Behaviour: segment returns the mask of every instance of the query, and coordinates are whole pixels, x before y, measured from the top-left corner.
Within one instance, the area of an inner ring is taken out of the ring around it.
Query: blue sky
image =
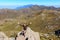
[[[43,5],[52,6],[60,6],[60,0],[0,0],[0,8],[9,8],[13,9],[19,6],[31,4]]]

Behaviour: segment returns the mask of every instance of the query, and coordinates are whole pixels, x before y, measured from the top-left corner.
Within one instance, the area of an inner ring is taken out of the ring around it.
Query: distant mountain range
[[[18,9],[16,10],[21,9],[28,8],[34,5],[31,4],[30,5],[26,5],[15,8]]]
[[[15,9],[18,10],[28,8],[39,7],[39,9],[52,9],[53,10],[60,9],[60,7],[56,6],[49,6],[39,5],[35,5],[29,4],[31,5],[26,5],[18,7]]]

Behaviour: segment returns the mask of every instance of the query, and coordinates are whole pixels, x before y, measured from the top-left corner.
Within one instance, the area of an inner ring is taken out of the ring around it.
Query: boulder
[[[8,37],[2,32],[0,32],[0,40],[8,40]]]
[[[19,32],[17,36],[17,40],[20,40],[18,39],[23,40],[40,40],[40,37],[38,32],[35,32],[28,27],[27,30],[23,31],[25,32],[25,36],[21,35],[20,35],[23,30]]]

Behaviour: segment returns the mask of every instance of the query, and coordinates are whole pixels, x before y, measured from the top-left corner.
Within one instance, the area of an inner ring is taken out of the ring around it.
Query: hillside
[[[59,8],[51,7],[43,6],[33,5],[28,8],[20,9],[21,10],[9,9],[0,9],[0,31],[2,31],[6,33],[9,37],[13,34],[19,32],[21,30],[21,26],[19,25],[18,24],[18,23],[22,23],[26,22],[28,24],[30,22],[32,22],[32,24],[28,26],[30,26],[32,30],[37,31],[40,33],[49,33],[53,32],[58,29],[60,29],[60,9]]]
[[[53,10],[60,11],[60,8],[56,8],[52,6],[44,6],[40,5],[42,6],[36,5],[26,5],[24,6],[18,7],[15,9],[0,9],[0,19],[11,18],[16,18],[20,16],[21,14],[25,15],[29,15],[30,16],[34,14],[42,11],[46,9],[49,10]],[[21,8],[21,9],[20,10],[20,8]]]

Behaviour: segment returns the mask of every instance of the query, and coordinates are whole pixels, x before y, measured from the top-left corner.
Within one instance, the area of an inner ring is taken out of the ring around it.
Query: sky
[[[36,5],[40,5],[51,6],[60,6],[60,0],[0,0],[0,8],[6,8],[13,9],[20,6],[32,4]]]

